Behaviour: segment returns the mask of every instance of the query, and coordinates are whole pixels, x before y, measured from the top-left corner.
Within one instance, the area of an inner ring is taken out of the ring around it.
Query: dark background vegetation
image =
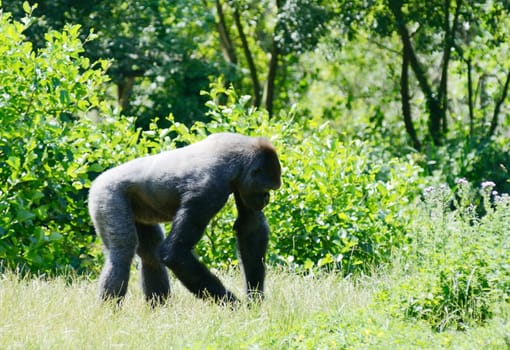
[[[508,12],[510,6],[507,1],[413,1],[328,1],[306,0],[252,2],[248,1],[160,0],[130,1],[121,0],[105,1],[28,1],[39,6],[33,12],[33,24],[23,32],[36,50],[45,46],[44,34],[51,29],[60,30],[68,23],[81,25],[80,37],[83,41],[93,31],[98,37],[86,43],[84,55],[92,60],[109,59],[111,63],[107,73],[115,87],[114,96],[123,115],[136,116],[136,125],[146,129],[154,117],[160,117],[159,126],[169,126],[164,117],[172,113],[176,120],[189,125],[198,120],[207,120],[204,96],[200,95],[214,77],[221,76],[241,94],[250,94],[252,106],[265,108],[274,117],[294,103],[300,103],[299,114],[322,116],[338,123],[339,129],[350,137],[392,140],[393,152],[400,155],[412,149],[425,154],[429,173],[441,168],[451,185],[455,177],[466,177],[474,182],[489,176],[503,190],[508,190],[507,171],[501,166],[509,163],[505,138],[510,74],[508,59]],[[2,8],[18,19],[25,15],[21,1],[5,1]]]
[[[0,253],[3,268],[16,268],[37,273],[55,273],[68,269],[95,274],[102,257],[85,207],[90,182],[103,170],[132,158],[194,142],[215,131],[233,131],[270,137],[281,155],[285,183],[266,212],[273,230],[269,262],[304,271],[327,267],[345,274],[368,273],[389,262],[397,250],[412,251],[417,209],[427,187],[443,184],[453,192],[446,201],[436,200],[444,215],[460,215],[459,208],[471,208],[469,219],[472,225],[494,209],[486,202],[510,190],[509,176],[510,7],[509,1],[444,0],[422,1],[368,0],[356,1],[284,0],[268,1],[91,0],[3,1],[0,14]],[[206,263],[224,267],[235,263],[235,244],[231,230],[235,212],[230,204],[212,223],[197,251]],[[420,318],[422,308],[441,308],[446,297],[459,296],[451,302],[464,305],[470,297],[448,292],[430,300],[417,300],[407,311]],[[470,276],[470,269],[447,270],[453,261],[431,260],[445,268],[438,283],[449,286],[453,275]],[[508,273],[491,266],[497,288],[508,299]],[[508,265],[508,258],[483,250],[485,270],[495,256]],[[474,251],[465,247],[457,253],[455,263],[481,249],[478,242]],[[497,227],[489,243],[509,244]],[[481,277],[475,297],[494,286]],[[489,179],[492,193],[479,196],[479,185]],[[465,182],[471,186],[469,197],[460,188]],[[498,223],[508,219],[499,209]],[[460,204],[459,198],[470,198],[469,204]]]

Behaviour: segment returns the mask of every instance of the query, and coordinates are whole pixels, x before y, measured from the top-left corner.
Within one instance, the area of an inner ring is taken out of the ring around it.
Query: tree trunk
[[[468,94],[468,99],[469,121],[469,134],[471,138],[473,136],[474,128],[474,121],[473,90],[472,73],[472,69],[471,58],[466,58],[465,61],[467,66]]]
[[[276,79],[278,67],[278,63],[280,56],[280,50],[278,46],[278,42],[276,38],[278,34],[279,23],[277,22],[274,28],[273,35],[271,51],[271,56],[269,64],[269,68],[267,76],[266,85],[264,92],[263,102],[265,107],[268,112],[270,119],[273,115],[273,105],[275,97],[275,93]],[[283,5],[283,0],[275,0],[277,14]]]
[[[510,82],[510,71],[509,71],[506,76],[506,80],[503,87],[500,98],[496,101],[496,103],[489,131],[487,136],[489,137],[493,136],[498,125],[499,115],[501,107],[503,103],[507,96],[509,88]]]
[[[276,75],[278,66],[279,52],[278,45],[275,39],[273,38],[272,48],[271,53],[271,58],[269,63],[269,67],[263,101],[265,107],[268,112],[270,119],[273,115],[273,104],[274,100],[275,88]]]
[[[255,107],[259,107],[261,103],[261,88],[255,64],[248,43],[241,21],[239,10],[236,8],[234,8],[234,20],[239,33],[240,38],[242,45],[243,50],[246,58],[249,70],[253,88],[253,104]]]
[[[445,111],[441,106],[441,104],[432,90],[425,73],[413,48],[408,30],[405,23],[403,14],[401,9],[402,5],[402,1],[398,0],[389,0],[389,7],[395,18],[398,32],[402,42],[404,53],[409,59],[409,63],[415,75],[421,89],[425,96],[427,106],[429,113],[428,129],[432,140],[435,145],[440,145],[442,141],[443,135],[441,127],[441,123]]]
[[[136,76],[132,76],[127,76],[123,77],[121,81],[117,85],[117,93],[118,103],[122,111],[128,110],[130,97],[134,86]]]
[[[443,135],[446,135],[447,131],[447,120],[446,112],[448,109],[448,81],[449,65],[452,49],[455,43],[455,33],[458,23],[462,4],[462,0],[456,1],[456,7],[453,22],[450,26],[450,0],[444,0],[444,20],[443,29],[445,33],[441,69],[441,77],[438,90],[437,99],[441,107],[441,126]]]
[[[230,63],[236,65],[237,63],[237,58],[232,40],[231,39],[227,27],[222,5],[220,0],[215,0],[216,11],[218,15],[218,22],[215,23],[216,28],[220,37],[220,41],[223,54],[226,60]],[[205,5],[207,5],[206,1],[204,0]]]
[[[411,139],[413,146],[417,151],[421,151],[421,145],[419,141],[413,124],[412,117],[410,102],[409,86],[408,79],[408,73],[409,59],[407,56],[405,51],[403,51],[402,56],[403,59],[402,64],[402,69],[400,83],[400,88],[402,103],[402,109],[405,126],[407,132]]]

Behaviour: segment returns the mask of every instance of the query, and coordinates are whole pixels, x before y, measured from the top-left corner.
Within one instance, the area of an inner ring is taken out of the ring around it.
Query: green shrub
[[[97,251],[94,247],[95,238],[87,211],[86,196],[92,179],[107,168],[142,155],[194,142],[213,132],[228,131],[267,136],[279,151],[283,167],[283,188],[275,193],[271,204],[266,211],[272,232],[269,260],[273,263],[285,264],[295,268],[334,267],[346,272],[368,270],[388,259],[393,249],[404,243],[410,218],[409,205],[421,187],[420,170],[411,160],[392,159],[368,143],[357,141],[345,144],[336,130],[325,124],[297,116],[293,111],[270,120],[266,112],[252,108],[248,96],[237,96],[235,91],[224,88],[221,82],[212,85],[207,106],[212,121],[206,124],[198,122],[190,128],[169,119],[171,127],[163,130],[155,128],[143,133],[135,130],[131,121],[118,117],[105,96],[106,62],[92,63],[82,56],[83,44],[78,38],[79,27],[69,25],[61,32],[52,31],[46,35],[47,46],[36,53],[21,34],[30,21],[29,16],[21,22],[13,21],[7,13],[0,16],[0,79],[3,83],[0,87],[0,258],[6,266],[24,267],[32,271],[47,272],[71,267],[79,269],[97,269]],[[232,228],[236,216],[232,201],[213,221],[197,249],[204,262],[218,266],[228,265],[235,262],[235,239]]]
[[[495,189],[502,193],[510,193],[510,175],[509,171],[510,167],[510,144],[508,135],[499,135],[488,139],[483,139],[479,140],[474,138],[466,141],[464,137],[451,140],[447,145],[434,149],[430,150],[426,158],[429,171],[445,182],[451,187],[455,186],[455,179],[464,178],[472,184],[478,184],[482,182],[486,179],[491,179],[496,185]],[[483,131],[487,130],[479,128]]]
[[[319,124],[313,120],[299,119],[292,111],[270,121],[266,112],[253,109],[249,103],[249,97],[236,95],[235,91],[223,88],[221,82],[212,86],[208,105],[211,122],[207,124],[197,123],[189,130],[181,125],[174,125],[171,130],[178,131],[178,142],[192,142],[212,132],[227,131],[240,132],[245,134],[268,136],[278,150],[283,168],[283,187],[274,193],[274,197],[265,211],[272,230],[272,234],[269,258],[270,262],[308,269],[316,267],[336,267],[345,272],[356,270],[368,270],[388,259],[393,249],[405,243],[407,226],[410,219],[409,205],[421,187],[420,168],[414,165],[411,159],[406,160],[390,159],[377,149],[366,143],[358,141],[345,144],[340,141],[340,135],[327,124]],[[216,261],[229,262],[235,249],[235,242],[232,234],[224,233],[231,231],[235,213],[231,204],[214,221],[206,233],[207,239],[199,245],[200,256],[209,263]]]
[[[55,271],[70,267],[80,270],[94,267],[96,263],[96,251],[91,247],[94,237],[87,211],[86,198],[91,179],[107,167],[145,153],[148,146],[154,145],[134,130],[129,121],[115,118],[103,93],[107,79],[105,73],[107,62],[92,63],[81,55],[84,47],[78,38],[79,26],[68,26],[61,32],[52,31],[46,35],[46,47],[36,52],[22,34],[30,22],[29,16],[21,22],[13,21],[9,14],[0,12],[0,128],[0,259],[5,266],[39,272]],[[100,115],[101,122],[93,122],[90,116]],[[25,9],[30,12],[30,8],[26,4]]]

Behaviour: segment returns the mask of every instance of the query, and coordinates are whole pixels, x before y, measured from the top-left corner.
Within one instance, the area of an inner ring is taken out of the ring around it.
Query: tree
[[[123,0],[95,0],[85,3],[78,0],[30,0],[29,3],[39,3],[38,8],[33,12],[37,19],[25,32],[36,48],[40,48],[44,43],[44,34],[50,29],[62,29],[66,23],[73,23],[82,25],[81,38],[84,39],[91,30],[97,34],[97,38],[85,45],[85,55],[93,61],[102,58],[111,59],[111,64],[108,73],[117,88],[116,95],[118,103],[124,115],[137,115],[137,125],[147,128],[154,116],[165,117],[172,112],[178,120],[188,123],[204,118],[206,100],[200,95],[200,91],[208,87],[210,75],[219,75],[225,69],[218,62],[219,56],[212,52],[201,52],[202,41],[206,41],[213,23],[210,15],[203,11],[200,1],[148,0],[127,1]],[[2,5],[8,11],[13,12],[15,19],[24,16],[20,2],[7,2]]]
[[[319,0],[236,1],[176,0],[138,0],[134,1],[118,0],[94,0],[86,4],[77,0],[29,0],[41,4],[34,14],[40,16],[39,21],[27,30],[27,35],[37,46],[45,32],[50,28],[60,29],[66,22],[82,24],[84,34],[93,29],[99,37],[86,45],[86,55],[92,59],[107,58],[113,60],[108,73],[117,87],[117,100],[124,114],[137,116],[138,125],[146,128],[154,116],[165,117],[172,112],[178,120],[188,123],[205,118],[204,98],[199,92],[208,88],[211,78],[222,75],[241,92],[249,91],[256,107],[264,106],[273,115],[276,99],[283,105],[288,97],[286,90],[293,90],[294,84],[290,73],[298,55],[315,47],[319,39],[326,31],[328,12]],[[22,15],[21,4],[16,1],[3,6],[15,14]]]
[[[449,124],[456,120],[466,120],[458,117],[467,112],[469,120],[469,137],[475,137],[476,124],[484,127],[483,138],[493,136],[499,123],[503,102],[508,94],[510,74],[510,62],[504,59],[508,50],[509,35],[508,28],[510,24],[509,15],[510,6],[504,1],[495,1],[488,3],[484,1],[438,0],[425,2],[419,1],[376,0],[374,1],[340,1],[339,12],[340,21],[351,39],[361,31],[372,37],[388,38],[396,34],[401,42],[401,93],[402,113],[406,129],[414,147],[420,149],[423,143],[431,143],[437,146],[443,144],[451,129],[459,129],[459,127],[451,128]],[[414,124],[411,105],[412,97],[410,91],[412,83],[409,78],[408,69],[412,71],[419,90],[424,96],[427,115],[427,131],[421,140]],[[450,94],[449,81],[453,78],[466,80],[466,88],[461,95]],[[475,112],[474,72],[478,78],[478,87],[477,91],[479,100],[478,112]],[[487,121],[487,109],[490,104],[493,108],[492,119]],[[492,77],[489,87],[484,85],[488,78]],[[460,67],[463,61],[467,67]]]
[[[249,1],[237,0],[224,2],[215,0],[213,7],[204,0],[204,5],[215,15],[215,27],[217,31],[222,51],[227,62],[240,68],[247,67],[249,74],[249,85],[251,86],[254,106],[258,107],[262,106],[273,116],[275,99],[277,99],[278,85],[280,89],[291,89],[292,79],[288,79],[285,74],[294,61],[296,56],[315,47],[320,39],[327,31],[327,23],[329,19],[329,10],[318,1],[314,0],[303,0]],[[265,75],[265,83],[262,88],[261,75]],[[242,51],[241,58],[237,52]]]

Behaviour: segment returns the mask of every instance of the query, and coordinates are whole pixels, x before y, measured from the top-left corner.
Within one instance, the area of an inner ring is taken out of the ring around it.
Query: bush
[[[0,130],[0,257],[5,265],[41,272],[60,270],[68,267],[93,270],[97,267],[95,239],[87,210],[86,195],[92,179],[106,168],[145,154],[194,142],[213,132],[232,131],[250,135],[264,135],[269,137],[279,151],[283,167],[283,188],[275,193],[272,203],[266,211],[272,232],[269,262],[307,269],[315,267],[339,268],[343,271],[370,270],[376,265],[387,260],[393,249],[404,243],[410,218],[409,205],[421,187],[420,170],[411,160],[392,159],[368,143],[357,141],[345,144],[338,133],[328,125],[297,116],[293,111],[270,121],[267,112],[251,108],[248,96],[237,96],[234,90],[224,88],[221,82],[212,85],[207,106],[211,120],[206,124],[197,121],[190,129],[169,117],[170,127],[161,131],[154,127],[142,133],[134,129],[130,120],[120,118],[108,104],[109,98],[104,95],[107,63],[101,61],[94,63],[83,57],[83,44],[78,38],[79,26],[68,26],[61,32],[52,31],[46,35],[47,46],[36,53],[21,34],[30,22],[29,16],[21,22],[13,21],[8,14],[0,14],[0,31],[4,39],[0,44],[0,110],[2,126]],[[205,262],[221,267],[233,263],[235,244],[232,228],[236,215],[231,201],[225,210],[213,220],[197,250]]]
[[[460,137],[449,141],[447,145],[429,151],[427,168],[443,181],[447,182],[450,187],[455,186],[455,179],[464,178],[469,182],[473,184],[478,184],[482,182],[486,179],[491,179],[495,184],[498,191],[502,193],[510,193],[509,168],[510,170],[510,143],[507,135],[500,135],[487,139],[468,139],[467,141]]]
[[[510,294],[510,258],[508,254],[510,247],[507,231],[510,221],[510,197],[492,192],[495,184],[491,182],[482,182],[481,196],[486,214],[481,218],[477,215],[476,205],[473,200],[475,194],[466,180],[457,180],[457,188],[453,192],[445,185],[435,188],[428,188],[424,195],[424,201],[411,234],[412,243],[407,247],[405,266],[410,267],[410,271],[405,271],[413,277],[399,286],[397,294],[402,295],[402,307],[406,315],[414,318],[426,320],[434,328],[440,331],[450,328],[465,329],[473,324],[479,324],[491,317],[494,311],[492,307],[498,302],[508,302]]]
[[[79,26],[68,26],[61,32],[52,31],[46,35],[46,46],[36,53],[22,34],[31,21],[28,16],[21,22],[13,21],[9,14],[0,12],[0,99],[0,259],[3,265],[39,272],[57,271],[69,267],[81,270],[95,267],[96,250],[90,245],[95,241],[86,206],[87,189],[92,178],[107,167],[144,153],[152,143],[135,131],[128,120],[115,118],[103,93],[107,79],[105,73],[108,63],[101,61],[93,63],[81,56],[83,52],[82,42],[78,38]],[[101,122],[93,122],[89,115],[102,115]],[[30,8],[25,4],[25,9],[30,12]]]
[[[275,193],[271,203],[265,211],[272,230],[269,258],[270,262],[308,269],[316,267],[335,267],[347,272],[358,270],[370,270],[376,265],[387,260],[394,249],[406,241],[406,233],[410,218],[409,205],[418,192],[421,185],[420,175],[421,169],[413,164],[412,158],[407,160],[390,159],[368,143],[357,141],[345,144],[340,141],[340,135],[327,124],[319,124],[313,120],[299,119],[292,111],[270,121],[267,112],[253,109],[247,96],[238,97],[233,89],[224,89],[221,82],[212,85],[208,103],[210,123],[197,123],[189,130],[181,125],[174,125],[171,130],[178,131],[177,141],[191,143],[211,132],[228,131],[269,137],[279,152],[283,169],[283,187]],[[234,235],[220,232],[231,231],[235,213],[231,204],[215,219],[206,234],[208,239],[199,246],[200,256],[209,263],[219,261],[229,263],[235,249]]]

